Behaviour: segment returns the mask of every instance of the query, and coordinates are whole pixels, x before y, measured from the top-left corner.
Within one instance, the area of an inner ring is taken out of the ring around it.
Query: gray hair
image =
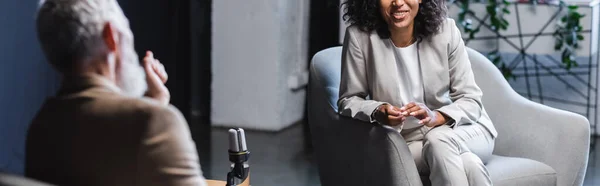
[[[106,23],[110,22],[119,29],[128,24],[124,15],[116,0],[41,0],[36,20],[37,34],[43,51],[48,61],[58,70],[64,73],[70,72],[78,63],[94,57],[98,57],[107,53],[107,48],[103,41],[102,33]]]

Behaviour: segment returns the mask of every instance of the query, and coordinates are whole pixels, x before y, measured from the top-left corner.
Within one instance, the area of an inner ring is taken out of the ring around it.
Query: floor
[[[273,185],[299,186],[320,186],[317,166],[311,154],[305,151],[303,137],[302,125],[295,125],[278,133],[251,131],[246,131],[246,137],[249,151],[251,152],[250,163],[251,184],[268,186]],[[227,153],[228,146],[227,135],[227,129],[221,128],[213,128],[210,148],[210,161],[203,161],[203,165],[204,175],[209,179],[225,180],[226,174],[229,170],[229,165]],[[590,155],[588,167],[584,183],[584,186],[600,185],[600,151],[598,147]]]
[[[246,131],[246,137],[248,149],[251,153],[250,160],[250,180],[252,185],[263,186],[279,185],[294,186],[316,186],[320,185],[316,164],[311,155],[304,150],[303,131],[301,125],[295,125],[277,133],[250,131]],[[228,136],[227,129],[219,128],[213,128],[211,141],[210,168],[203,167],[203,170],[210,170],[203,174],[209,179],[225,180],[230,164],[229,164],[227,152],[228,148]]]
[[[598,145],[596,148],[592,148],[592,150],[590,154],[588,162],[588,166],[584,182],[584,186],[595,186],[600,185],[600,149]]]

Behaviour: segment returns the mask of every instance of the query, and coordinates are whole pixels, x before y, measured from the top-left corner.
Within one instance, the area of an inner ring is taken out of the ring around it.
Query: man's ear
[[[118,54],[118,45],[119,35],[115,27],[109,22],[107,22],[104,26],[102,31],[102,35],[103,41],[106,46],[108,50],[108,54],[107,58],[109,58],[106,60],[108,67],[108,71],[106,75],[111,79],[115,80],[116,78],[115,69],[118,68],[119,64],[116,59],[116,58]]]
[[[112,52],[116,52],[117,51],[118,35],[118,34],[114,26],[109,22],[108,22],[104,25],[102,33],[103,40],[108,49]]]

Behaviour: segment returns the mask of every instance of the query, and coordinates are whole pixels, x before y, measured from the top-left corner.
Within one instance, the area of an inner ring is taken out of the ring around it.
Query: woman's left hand
[[[446,123],[445,118],[440,112],[430,110],[425,104],[421,103],[418,103],[412,102],[400,108],[400,109],[402,113],[401,114],[405,116],[412,116],[420,120],[419,123],[425,125],[429,127],[433,127],[441,125],[445,123]]]

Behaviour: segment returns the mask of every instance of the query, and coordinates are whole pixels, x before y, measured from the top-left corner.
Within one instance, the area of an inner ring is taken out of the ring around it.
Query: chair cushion
[[[339,95],[339,89],[341,74],[341,63],[342,47],[333,47],[321,51],[316,54],[313,58],[311,64],[311,73],[319,83],[325,91],[325,96],[328,100],[329,105],[337,112],[337,102]]]
[[[494,155],[486,165],[495,186],[541,186],[556,185],[557,178],[556,171],[551,167],[543,163],[533,160],[524,158],[508,157]]]

